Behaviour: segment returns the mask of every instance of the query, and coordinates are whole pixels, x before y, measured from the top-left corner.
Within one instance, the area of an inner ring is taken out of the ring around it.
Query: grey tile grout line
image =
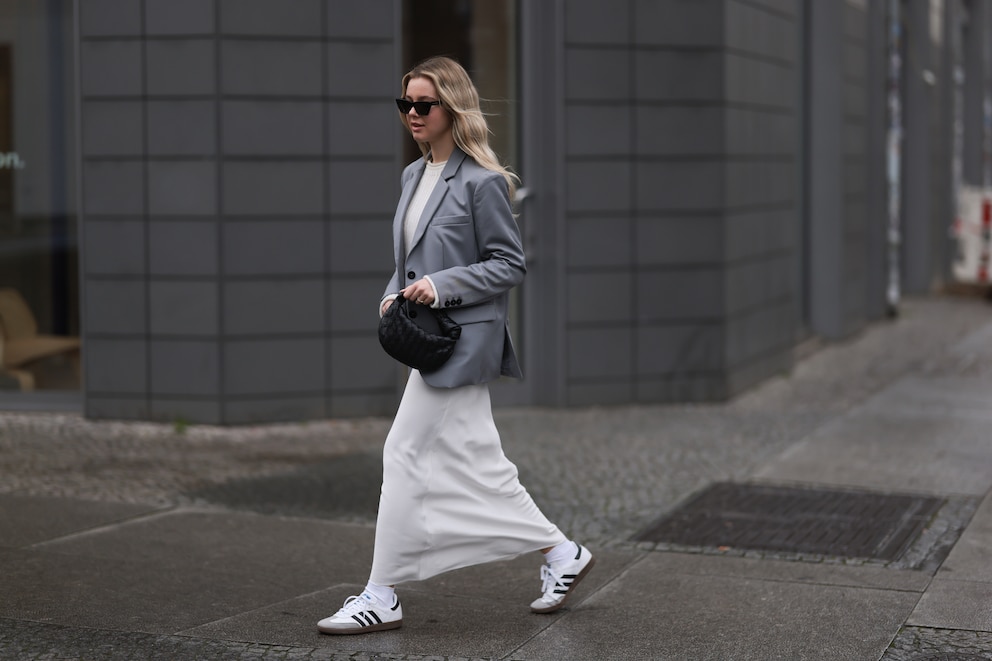
[[[332,584],[310,592],[297,594],[291,597],[268,603],[216,619],[203,622],[172,633],[171,635],[184,636],[192,639],[205,640],[218,640],[193,633],[196,629],[224,622],[250,614],[266,610],[284,604],[291,603],[297,600],[315,596],[330,590],[349,585],[355,586],[359,592],[364,588],[363,584],[342,582]],[[257,641],[244,641],[248,642],[259,642]]]

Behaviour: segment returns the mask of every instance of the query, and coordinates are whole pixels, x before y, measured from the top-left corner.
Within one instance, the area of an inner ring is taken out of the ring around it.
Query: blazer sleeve
[[[398,270],[395,267],[393,273],[385,289],[380,301],[384,300],[388,296],[397,294],[401,288]]]
[[[455,266],[430,274],[442,301],[454,301],[457,306],[467,306],[483,302],[499,296],[522,282],[526,271],[525,259],[519,229],[513,216],[505,179],[499,173],[487,172],[487,176],[477,182],[472,195],[472,214],[478,252],[478,261],[462,266]]]

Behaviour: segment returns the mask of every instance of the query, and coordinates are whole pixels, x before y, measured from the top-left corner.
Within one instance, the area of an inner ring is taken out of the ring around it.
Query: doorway
[[[490,144],[503,165],[521,176],[520,123],[521,110],[517,61],[519,50],[518,0],[403,0],[403,73],[429,57],[441,55],[455,59],[467,70],[479,92],[481,103],[490,131]],[[517,356],[526,369],[526,353],[524,307],[526,284],[514,289],[510,296],[509,325]],[[493,402],[503,405],[530,403],[526,383],[506,379],[492,385]],[[408,138],[403,149],[404,164],[420,158],[421,154],[416,144]],[[526,246],[527,228],[525,214],[519,213],[517,221]]]

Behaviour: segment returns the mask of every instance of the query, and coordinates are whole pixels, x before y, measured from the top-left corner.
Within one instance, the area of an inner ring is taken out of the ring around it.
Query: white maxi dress
[[[370,581],[383,586],[424,579],[457,568],[511,557],[567,541],[565,535],[543,515],[519,481],[516,467],[505,457],[493,418],[488,384],[436,389],[426,384],[417,370],[411,370],[406,389],[384,446],[383,476]],[[428,163],[404,217],[404,239],[408,246],[427,201],[446,163]]]
[[[383,480],[376,530],[373,562],[370,580],[383,586],[428,578],[456,568],[507,558],[565,542],[567,537],[543,515],[519,480],[517,468],[505,457],[492,415],[488,384],[472,385],[449,389],[427,386],[418,371],[412,369],[398,412],[384,445]]]

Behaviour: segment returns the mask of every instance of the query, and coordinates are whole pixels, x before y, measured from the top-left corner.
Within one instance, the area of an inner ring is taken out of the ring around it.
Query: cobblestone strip
[[[76,628],[33,622],[19,621],[0,618],[0,659],[7,661],[133,661],[137,659],[148,661],[196,661],[207,659],[214,661],[276,660],[297,661],[492,661],[478,658],[436,656],[378,654],[244,642],[215,640],[169,635]]]
[[[388,419],[328,420],[307,423],[228,428],[192,426],[182,431],[165,424],[87,420],[76,414],[31,413],[0,413],[0,493],[77,498],[88,500],[163,505],[183,504],[183,494],[235,479],[281,474],[300,466],[367,453],[378,453],[389,425]]]
[[[905,627],[898,634],[880,661],[992,661],[992,633],[915,627]]]
[[[896,560],[888,565],[890,568],[919,570],[933,574],[937,571],[971,520],[981,503],[981,498],[960,496],[947,497],[947,502],[930,523],[913,545]]]

